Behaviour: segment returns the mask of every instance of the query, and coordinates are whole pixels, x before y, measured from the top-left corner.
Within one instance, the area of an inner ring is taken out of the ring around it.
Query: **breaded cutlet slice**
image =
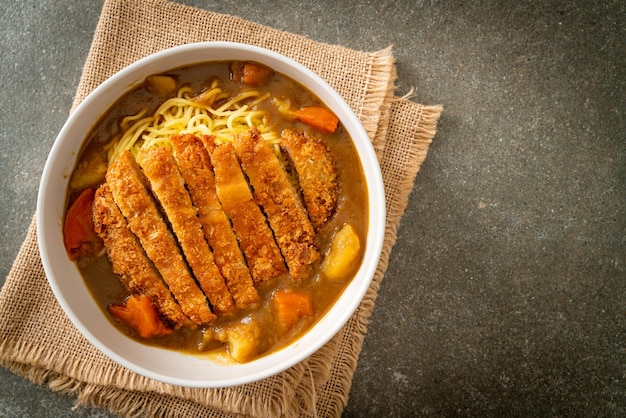
[[[289,157],[295,169],[302,192],[304,203],[311,221],[317,232],[333,215],[337,206],[339,188],[337,178],[337,171],[331,153],[323,142],[316,138],[287,129],[281,131],[281,148]]]
[[[174,150],[174,154],[192,201],[198,211],[198,215],[206,239],[212,248],[216,264],[224,277],[229,290],[237,307],[246,307],[259,301],[259,295],[254,287],[252,278],[229,220],[223,209],[216,193],[215,184],[215,179],[208,152],[199,138],[193,134],[171,135],[170,140]],[[205,141],[213,141],[212,137],[206,137]]]
[[[108,169],[106,176],[106,180],[112,192],[115,202],[126,219],[130,229],[138,238],[144,250],[179,303],[184,313],[196,324],[206,324],[217,318],[210,310],[206,297],[198,286],[190,273],[174,238],[160,214],[155,202],[146,187],[145,180],[138,166],[130,152],[125,151],[116,158]]]
[[[201,224],[196,209],[193,205],[182,176],[177,165],[171,148],[166,146],[153,146],[140,149],[137,155],[137,160],[149,181],[153,193],[159,202],[169,221],[187,262],[200,286],[208,298],[215,314],[228,313],[235,307],[230,293],[226,286],[224,279],[215,263],[213,254],[204,237]]]
[[[107,256],[111,263],[113,271],[119,278],[123,286],[132,294],[142,294],[148,296],[159,313],[163,317],[176,328],[192,326],[192,322],[184,313],[151,264],[139,243],[128,227],[126,220],[115,203],[108,184],[104,183],[96,191],[93,204],[93,214],[95,230],[104,243]]]
[[[224,210],[230,219],[247,261],[255,285],[286,275],[287,270],[275,239],[259,206],[254,202],[253,197],[236,157],[232,143],[227,143],[217,146],[211,141],[204,143],[209,153],[211,162],[214,168],[216,189],[217,194]]]
[[[266,141],[261,137],[258,129],[253,128],[246,132],[235,136],[234,143],[235,149],[241,165],[249,180],[252,187],[255,200],[262,206],[291,275],[294,279],[299,280],[308,277],[311,271],[310,265],[320,258],[314,230],[296,191],[277,156]]]

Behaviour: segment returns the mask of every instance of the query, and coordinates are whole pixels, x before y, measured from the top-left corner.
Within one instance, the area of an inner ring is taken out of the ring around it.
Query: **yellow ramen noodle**
[[[218,100],[228,97],[228,93],[223,90],[218,80],[214,80],[209,90],[194,97],[192,87],[184,86],[179,89],[176,97],[166,100],[152,115],[146,116],[147,110],[145,109],[134,115],[125,117],[120,124],[124,133],[120,139],[111,144],[108,154],[109,165],[122,151],[129,150],[135,157],[140,148],[156,145],[169,145],[169,135],[177,134],[212,135],[217,143],[232,142],[233,135],[243,133],[256,126],[264,140],[277,143],[280,137],[268,128],[263,111],[255,109],[258,104],[268,99],[270,94],[252,90],[241,93],[214,109],[211,105]]]

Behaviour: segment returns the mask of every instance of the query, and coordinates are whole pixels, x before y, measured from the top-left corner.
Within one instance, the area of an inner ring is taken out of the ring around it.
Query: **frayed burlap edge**
[[[387,136],[392,106],[395,96],[395,84],[397,77],[395,65],[392,65],[391,72],[389,79],[389,83],[387,86],[387,90],[385,93],[382,104],[378,110],[379,116],[375,138],[372,139],[372,145],[379,161],[382,161],[386,142],[387,142]],[[387,48],[391,51],[392,46]]]
[[[364,90],[375,92],[367,96],[363,104],[362,111],[359,118],[364,128],[370,137],[373,146],[379,159],[382,157],[382,153],[386,140],[387,128],[391,106],[391,101],[393,97],[395,89],[396,72],[392,52],[392,45],[382,50],[370,54],[370,78]]]

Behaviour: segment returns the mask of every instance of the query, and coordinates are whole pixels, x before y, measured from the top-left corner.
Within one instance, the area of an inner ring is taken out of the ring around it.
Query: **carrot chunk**
[[[304,107],[298,110],[292,112],[293,116],[299,121],[319,130],[326,133],[332,133],[336,131],[339,120],[337,116],[327,108],[320,106],[310,106],[308,107]]]
[[[245,84],[256,86],[261,85],[267,82],[273,72],[267,67],[251,62],[247,62],[242,65],[241,70],[241,81]]]
[[[164,324],[158,316],[157,312],[149,298],[145,295],[141,295],[137,296],[131,295],[125,301],[122,305],[110,305],[108,308],[110,313],[117,318],[133,329],[143,338],[158,337],[167,335],[171,333],[171,329]]]
[[[279,289],[273,294],[273,305],[278,325],[283,331],[287,331],[298,323],[303,316],[313,316],[313,306],[310,294],[295,290]]]
[[[81,193],[68,210],[66,216],[63,228],[64,241],[65,247],[70,259],[75,260],[86,255],[94,255],[102,249],[102,242],[95,232],[92,212],[92,208],[95,191],[90,188],[86,188]]]

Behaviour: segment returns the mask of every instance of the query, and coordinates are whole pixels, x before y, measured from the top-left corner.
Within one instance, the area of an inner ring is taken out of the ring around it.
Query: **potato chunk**
[[[216,333],[216,339],[227,344],[227,349],[231,358],[239,363],[243,363],[253,358],[258,354],[261,335],[261,331],[258,324],[254,322],[241,322],[229,326],[222,329]]]
[[[160,96],[167,97],[171,96],[175,91],[177,86],[177,82],[175,78],[171,76],[163,75],[152,75],[147,77],[145,81],[147,89],[152,92]]]
[[[329,251],[321,265],[321,272],[332,282],[340,282],[344,280],[353,272],[360,248],[360,240],[351,224],[345,224],[335,235],[331,242]]]

